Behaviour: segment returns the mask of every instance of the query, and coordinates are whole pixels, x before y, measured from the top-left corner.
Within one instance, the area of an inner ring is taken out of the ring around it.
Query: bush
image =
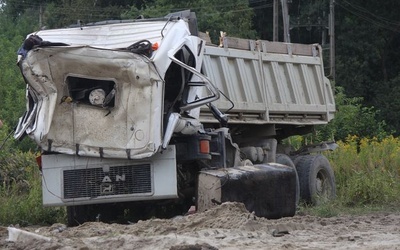
[[[387,128],[386,122],[378,119],[380,112],[373,107],[366,107],[362,105],[363,99],[362,97],[347,97],[344,92],[343,88],[339,87],[336,87],[335,99],[337,110],[335,117],[328,125],[320,125],[316,127],[316,132],[312,136],[315,141],[338,140],[346,140],[347,135],[355,135],[359,138],[371,138],[375,137],[381,139],[387,137],[394,132]]]
[[[38,224],[50,224],[62,221],[64,216],[64,209],[56,208],[47,208],[42,206],[41,174],[35,161],[35,154],[31,152],[23,152],[19,151],[7,152],[3,150],[0,153],[0,181],[1,179],[0,194],[0,221],[2,225],[17,224],[23,225]]]
[[[375,138],[371,139],[361,139],[355,136],[347,138],[345,142],[339,141],[339,148],[334,151],[327,154],[333,167],[335,172],[338,198],[341,203],[348,206],[372,204],[370,205],[377,205],[388,204],[400,201],[400,139],[389,136],[380,141]]]

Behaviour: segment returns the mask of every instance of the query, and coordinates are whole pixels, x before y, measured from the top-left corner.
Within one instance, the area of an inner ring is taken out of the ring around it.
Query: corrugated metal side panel
[[[303,56],[286,54],[266,53],[257,51],[230,49],[207,46],[205,51],[204,66],[205,73],[220,90],[236,104],[230,113],[235,123],[235,114],[246,122],[263,123],[313,124],[325,123],[332,119],[335,108],[333,95],[329,81],[323,75],[323,64],[320,56]],[[231,103],[222,97],[215,105],[223,111],[231,107]],[[209,115],[206,109],[202,109],[202,121],[209,119]]]
[[[286,55],[282,55],[282,57],[287,57],[287,62],[282,62],[278,61],[273,58],[275,56],[263,55],[263,61],[264,85],[266,89],[268,107],[269,105],[270,112],[285,110],[289,112],[301,111],[306,112],[317,111],[322,112],[326,111],[323,84],[323,79],[320,72],[321,70],[318,58],[313,58],[311,61],[310,58],[291,58]]]
[[[210,47],[206,47],[204,59],[204,67],[205,73],[218,88],[235,103],[234,111],[241,112],[265,112],[265,99],[259,60],[259,54],[248,51],[235,50],[233,49],[227,50],[219,48]],[[225,110],[231,107],[231,103],[223,97],[216,102],[216,104],[220,109]]]

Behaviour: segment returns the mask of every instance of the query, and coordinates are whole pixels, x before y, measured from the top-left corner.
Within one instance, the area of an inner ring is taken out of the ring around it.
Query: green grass
[[[1,181],[0,194],[0,224],[4,226],[12,224],[26,225],[51,224],[61,220],[65,217],[64,213],[64,209],[43,207],[42,203],[41,174],[35,161],[35,155],[30,152],[25,153],[19,152],[5,153],[3,150],[0,154],[0,177]]]
[[[355,137],[349,137],[348,141],[344,142],[339,142],[339,148],[327,155],[335,172],[338,198],[340,202],[348,206],[369,205],[381,205],[400,202],[400,139],[392,137],[385,138],[381,142],[374,139],[363,139],[359,140]]]
[[[396,201],[379,205],[377,204],[367,204],[363,205],[359,204],[352,206],[342,203],[339,196],[336,200],[317,206],[310,206],[306,204],[301,204],[299,210],[297,214],[302,215],[310,215],[327,218],[336,216],[345,215],[357,215],[370,214],[382,212],[386,212],[390,213],[392,212],[396,213],[400,213],[400,202]]]
[[[400,212],[400,139],[389,136],[383,140],[359,138],[354,136],[349,138],[344,142],[338,142],[339,148],[334,151],[326,153],[327,156],[335,173],[337,192],[337,199],[317,207],[309,207],[303,204],[299,212],[324,217],[329,217],[344,214],[358,214],[373,213],[379,211]]]

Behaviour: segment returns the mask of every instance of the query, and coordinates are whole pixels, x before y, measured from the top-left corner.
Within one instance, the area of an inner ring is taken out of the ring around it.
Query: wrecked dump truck
[[[305,146],[297,150],[284,142],[287,137],[311,133],[315,125],[326,124],[334,117],[335,105],[330,82],[324,75],[321,46],[315,44],[309,45],[223,37],[220,45],[213,45],[205,34],[198,31],[195,14],[189,10],[160,18],[101,22],[61,29],[42,30],[29,35],[20,51],[18,64],[26,82],[27,111],[20,119],[14,137],[18,139],[28,136],[41,148],[41,154],[37,160],[42,174],[43,202],[44,206],[67,206],[68,225],[76,225],[90,220],[111,221],[118,220],[121,215],[131,215],[138,220],[152,216],[167,217],[185,213],[192,207],[201,212],[226,201],[243,202],[248,210],[259,216],[274,218],[294,215],[300,198],[314,205],[336,196],[334,174],[327,159],[319,152],[335,149],[335,143],[323,143]]]

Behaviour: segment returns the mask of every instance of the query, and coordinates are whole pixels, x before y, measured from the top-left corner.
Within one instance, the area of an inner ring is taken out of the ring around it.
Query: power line
[[[343,3],[336,1],[336,4],[345,10],[362,19],[381,28],[400,33],[400,23],[398,22],[394,22],[391,20],[374,14],[364,8],[361,7],[343,0]]]
[[[391,22],[393,21],[389,19],[381,16],[379,16],[369,11],[362,7],[351,3],[345,0],[343,0],[344,3],[358,10],[359,11],[374,17],[375,18],[383,21],[389,24],[398,25],[400,25],[400,22]]]

